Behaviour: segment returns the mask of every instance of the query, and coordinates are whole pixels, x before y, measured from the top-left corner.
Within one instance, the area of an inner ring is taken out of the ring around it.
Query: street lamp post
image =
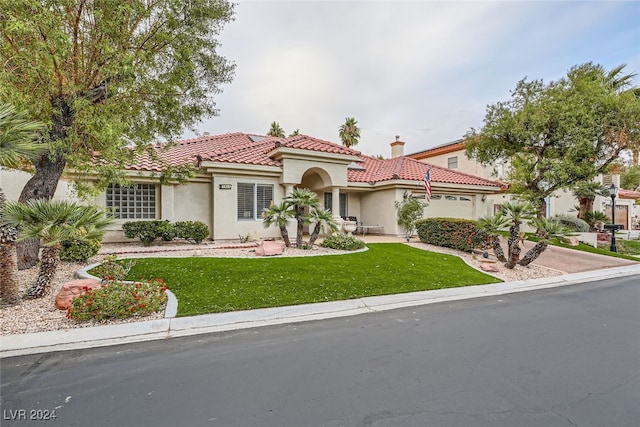
[[[616,207],[615,202],[618,192],[618,188],[613,182],[609,189],[610,194],[612,203],[612,228],[611,233],[612,231],[610,250],[612,252],[617,252],[616,239],[615,215],[615,211]]]

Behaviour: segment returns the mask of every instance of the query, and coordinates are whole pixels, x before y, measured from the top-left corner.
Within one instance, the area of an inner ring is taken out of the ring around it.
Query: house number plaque
[[[232,184],[219,184],[219,189],[222,190],[231,190],[232,188]]]

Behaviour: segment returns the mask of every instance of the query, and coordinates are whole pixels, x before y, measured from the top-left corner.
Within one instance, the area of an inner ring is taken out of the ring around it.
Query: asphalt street
[[[640,414],[640,278],[636,276],[553,289],[443,303],[351,317],[116,346],[6,358],[1,361],[2,426],[281,426],[639,426]]]

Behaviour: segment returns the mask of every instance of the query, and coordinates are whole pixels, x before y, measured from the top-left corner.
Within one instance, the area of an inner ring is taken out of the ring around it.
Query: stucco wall
[[[4,169],[0,169],[0,186],[8,200],[18,200],[18,199],[23,188],[32,175],[28,173],[20,171]],[[66,199],[75,200],[79,200],[74,194],[72,186],[66,181],[60,179],[54,196],[54,200],[62,200]]]
[[[280,237],[279,227],[273,226],[265,229],[261,219],[255,220],[237,220],[237,183],[244,183],[271,184],[274,186],[274,204],[280,203],[285,195],[285,190],[277,178],[265,178],[222,176],[213,178],[213,234],[215,240],[235,240],[239,238],[239,235],[245,236],[250,234],[260,238],[276,238]],[[289,225],[290,236],[295,236],[295,226]],[[225,190],[220,188],[221,184],[231,185],[231,189]]]
[[[384,228],[384,233],[390,235],[397,235],[402,233],[397,224],[395,205],[395,201],[401,199],[404,192],[401,190],[390,189],[386,190],[381,190],[369,193],[363,193],[360,198],[360,214],[357,219],[365,225],[382,225]]]

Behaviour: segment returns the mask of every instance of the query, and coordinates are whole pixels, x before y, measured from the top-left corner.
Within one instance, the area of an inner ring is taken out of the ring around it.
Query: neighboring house
[[[498,162],[491,166],[483,166],[478,162],[466,156],[465,151],[464,138],[425,150],[407,155],[407,157],[424,162],[457,171],[473,174],[486,179],[503,179],[507,171],[508,162]],[[634,229],[634,217],[640,216],[640,205],[636,205],[635,201],[640,199],[640,192],[625,190],[621,189],[616,200],[616,218],[615,223],[624,225],[625,229]],[[565,215],[576,216],[575,207],[578,202],[571,192],[563,190],[557,192],[547,199],[547,216]],[[496,213],[503,202],[511,200],[511,194],[495,194],[487,196],[487,203],[493,206],[488,213]],[[594,203],[594,209],[611,216],[611,199],[607,197],[597,197]],[[613,183],[620,187],[620,175],[600,175],[595,179],[607,187]]]
[[[264,238],[277,238],[280,234],[277,227],[263,228],[261,214],[263,209],[280,202],[296,188],[308,188],[316,193],[323,207],[332,211],[335,218],[354,216],[365,225],[380,225],[387,235],[401,235],[403,231],[397,224],[394,201],[401,200],[406,190],[425,198],[424,179],[427,169],[431,168],[432,199],[425,211],[425,216],[442,216],[475,219],[487,213],[486,197],[503,191],[500,182],[423,163],[402,155],[404,143],[398,140],[392,142],[392,159],[378,159],[338,144],[303,135],[281,138],[239,133],[232,133],[179,141],[164,151],[158,149],[159,156],[171,165],[191,163],[197,167],[198,173],[185,184],[159,185],[157,176],[161,170],[160,164],[145,156],[127,169],[132,186],[112,185],[94,201],[98,204],[114,210],[117,220],[107,237],[107,241],[125,240],[120,225],[126,221],[156,219],[202,221],[210,227],[212,240],[227,240],[249,235]],[[18,198],[14,190],[7,193],[10,198]],[[292,220],[290,234],[295,236],[295,225]]]

